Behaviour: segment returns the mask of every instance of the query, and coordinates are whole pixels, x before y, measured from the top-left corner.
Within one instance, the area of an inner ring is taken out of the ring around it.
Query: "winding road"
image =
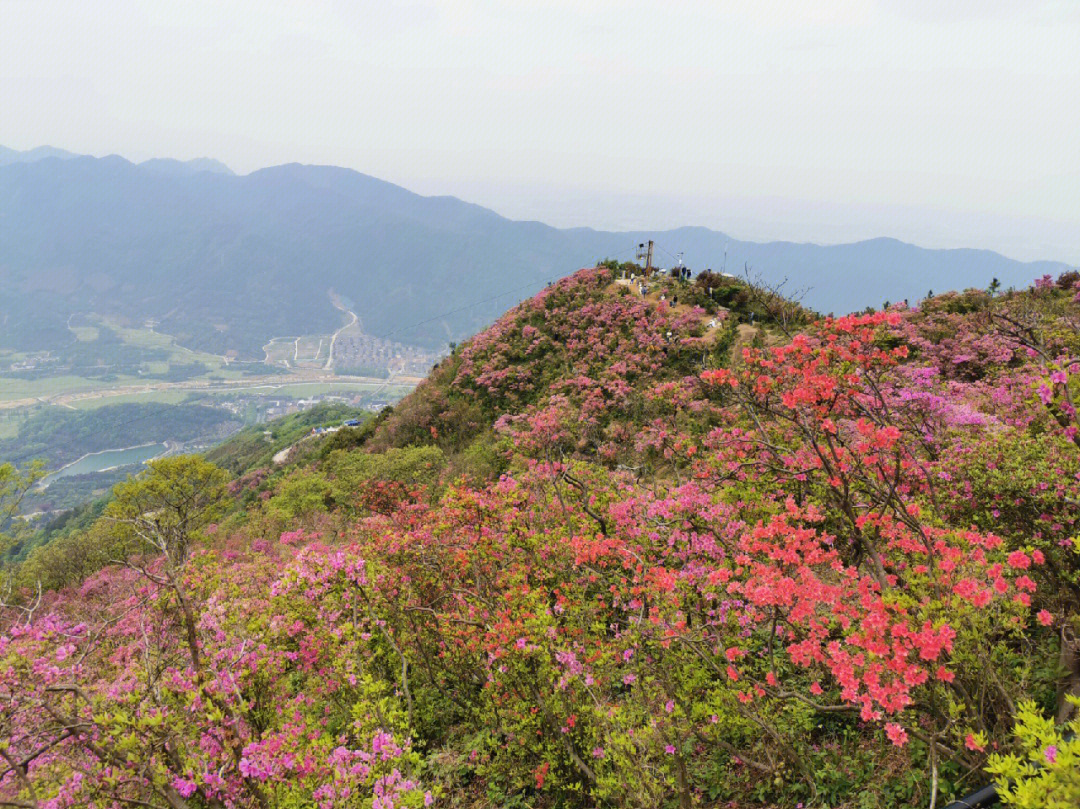
[[[358,322],[358,316],[353,312],[345,309],[334,300],[334,305],[351,316],[351,321],[334,332],[331,338],[327,361],[323,370],[330,370],[332,367],[334,347],[338,335],[343,331],[349,328]]]

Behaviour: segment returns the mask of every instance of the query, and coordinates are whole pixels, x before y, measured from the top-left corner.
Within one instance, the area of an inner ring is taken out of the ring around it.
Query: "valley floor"
[[[0,397],[0,409],[13,409],[43,404],[52,404],[62,406],[72,406],[76,403],[143,394],[164,393],[181,391],[210,393],[240,391],[258,388],[307,385],[330,385],[344,387],[369,386],[376,388],[388,385],[411,388],[421,381],[420,377],[408,376],[395,377],[390,380],[371,377],[337,375],[329,373],[296,371],[292,373],[247,377],[243,379],[211,382],[205,379],[188,380],[180,382],[155,382],[137,385],[106,386],[78,392],[4,400]]]

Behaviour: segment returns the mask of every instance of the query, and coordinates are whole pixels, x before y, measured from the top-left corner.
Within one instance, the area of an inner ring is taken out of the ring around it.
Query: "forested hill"
[[[452,352],[401,404],[364,424],[308,441],[298,463],[248,469],[236,480],[202,458],[165,458],[117,489],[101,520],[37,548],[16,571],[3,603],[0,677],[5,697],[0,748],[13,765],[0,775],[0,800],[28,806],[420,807],[877,807],[939,806],[994,781],[1008,804],[1029,809],[1078,805],[1080,657],[1080,415],[1080,275],[1047,276],[1025,291],[949,293],[885,310],[827,319],[721,274],[622,283],[621,268],[599,267],[553,283]]]
[[[606,257],[628,258],[638,243],[655,238],[659,263],[671,264],[679,251],[691,267],[741,271],[746,264],[771,282],[790,277],[790,289],[808,289],[806,303],[821,312],[844,312],[925,295],[930,288],[985,286],[996,276],[1006,286],[1023,286],[1044,273],[1060,274],[1062,265],[1024,264],[984,250],[925,250],[886,238],[838,246],[744,242],[700,227],[656,233],[608,233],[583,228],[560,230],[535,222],[517,222],[451,197],[423,197],[389,183],[342,168],[290,164],[236,176],[216,161],[150,161],[137,165],[115,156],[98,159],[50,150],[16,153],[0,152],[0,346],[36,351],[70,343],[69,315],[91,311],[140,324],[149,319],[185,346],[218,354],[234,349],[244,357],[262,359],[261,347],[274,336],[330,333],[347,321],[331,299],[355,309],[368,333],[428,347],[456,341],[484,327],[516,299],[530,295],[571,267],[589,266]]]
[[[117,448],[172,440],[180,442],[226,435],[240,428],[240,422],[227,411],[196,404],[169,405],[160,403],[128,404],[103,406],[97,411],[80,411],[57,408],[40,410],[21,423],[15,436],[0,440],[0,458],[33,458],[45,461],[49,469],[56,470],[87,454]]]

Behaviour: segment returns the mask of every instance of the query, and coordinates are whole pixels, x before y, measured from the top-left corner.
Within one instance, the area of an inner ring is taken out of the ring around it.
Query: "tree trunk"
[[[1060,667],[1063,673],[1058,687],[1057,700],[1057,712],[1056,720],[1059,725],[1068,720],[1075,711],[1074,706],[1067,701],[1066,696],[1070,695],[1080,697],[1080,639],[1074,626],[1075,619],[1071,620],[1067,619],[1063,624],[1061,631],[1061,647],[1059,661]]]

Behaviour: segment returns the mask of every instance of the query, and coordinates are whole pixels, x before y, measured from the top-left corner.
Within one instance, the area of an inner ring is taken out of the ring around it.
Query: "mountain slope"
[[[156,173],[114,158],[12,164],[0,170],[0,310],[3,314],[2,342],[35,349],[69,339],[64,325],[71,311],[92,311],[160,321],[160,330],[176,335],[184,345],[220,353],[229,348],[261,358],[261,346],[273,336],[332,331],[344,322],[328,296],[332,290],[354,303],[368,333],[379,334],[462,307],[482,297],[552,275],[570,250],[557,231],[524,223],[510,223],[483,209],[453,200],[428,200],[372,178],[332,168],[281,166],[238,178],[205,172],[176,176]],[[494,313],[490,307],[463,311],[402,335],[415,343],[438,344],[474,330]],[[507,275],[503,267],[522,268]]]
[[[514,297],[533,292],[568,266],[588,266],[607,256],[627,257],[635,244],[653,237],[664,251],[657,258],[682,250],[690,267],[720,269],[726,250],[728,270],[741,272],[744,263],[770,281],[790,277],[792,288],[810,288],[805,301],[817,310],[841,312],[924,295],[931,287],[985,286],[996,276],[1006,285],[1023,285],[1041,274],[1061,272],[1061,264],[1022,264],[988,252],[925,250],[887,239],[834,246],[742,242],[699,227],[657,233],[608,233],[583,229],[559,230],[534,222],[516,222],[451,197],[426,197],[344,168],[290,164],[234,177],[219,165],[156,160],[137,166],[113,155],[106,158],[39,159],[0,166],[0,345],[38,350],[71,339],[64,326],[70,313],[87,311],[160,321],[159,329],[177,337],[183,345],[220,354],[232,348],[249,358],[262,358],[261,345],[274,336],[332,332],[345,322],[329,296],[334,292],[354,308],[367,332],[429,347],[456,340],[489,323]]]
[[[660,279],[645,293],[598,267],[560,279],[461,346],[399,407],[360,428],[309,441],[300,464],[249,469],[236,481],[200,458],[170,457],[118,488],[103,517],[37,548],[17,571],[0,613],[0,674],[7,694],[0,742],[24,770],[0,775],[0,799],[16,805],[320,806],[587,807],[910,807],[962,796],[992,777],[1037,796],[1030,806],[1077,805],[1075,721],[1065,695],[1080,688],[1080,567],[1076,535],[1080,520],[1080,273],[1044,279],[1022,292],[941,294],[920,306],[798,323],[777,316],[755,335],[747,320],[761,299],[742,283]]]

